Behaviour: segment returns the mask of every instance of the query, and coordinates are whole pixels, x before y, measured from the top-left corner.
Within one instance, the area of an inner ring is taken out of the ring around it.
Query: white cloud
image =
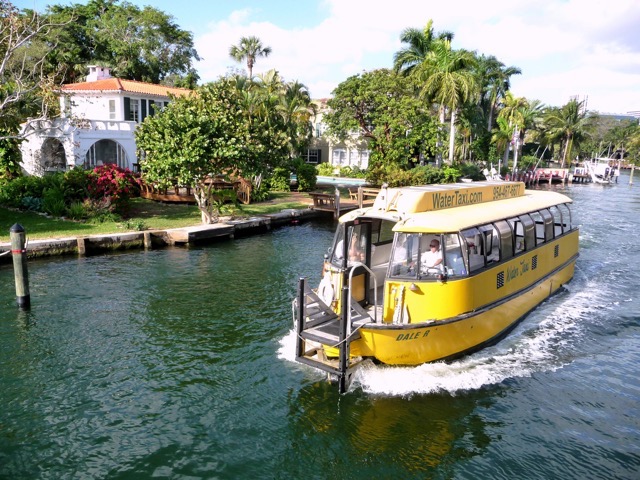
[[[318,10],[321,17],[315,24],[305,19],[305,28],[284,29],[259,17],[259,12],[246,8],[231,13],[227,19],[210,24],[209,32],[196,38],[196,48],[204,60],[197,66],[203,81],[213,80],[231,68],[245,68],[229,58],[227,50],[243,36],[256,35],[273,50],[270,58],[259,58],[254,69],[258,73],[275,67],[284,78],[304,82],[316,98],[328,96],[333,88],[349,76],[376,68],[391,67],[393,54],[401,47],[399,33],[406,27],[422,28],[432,18],[435,32],[446,30],[455,32],[454,47],[471,49],[487,55],[493,55],[507,65],[521,68],[523,75],[512,77],[512,89],[515,95],[538,99],[550,105],[563,105],[572,95],[589,96],[589,107],[602,111],[624,112],[639,109],[640,39],[635,30],[640,22],[640,3],[635,0],[620,0],[605,2],[598,0],[501,0],[488,2],[450,0],[445,3],[421,0],[396,0],[391,3],[377,0],[326,0],[319,4]]]

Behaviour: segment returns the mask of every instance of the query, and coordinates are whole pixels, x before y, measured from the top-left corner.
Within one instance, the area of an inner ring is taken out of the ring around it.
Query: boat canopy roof
[[[385,219],[398,222],[393,230],[407,232],[423,232],[427,233],[452,232],[506,218],[564,203],[570,203],[571,199],[557,192],[525,190],[524,182],[487,181],[481,182],[430,185],[393,188],[383,188],[378,195],[372,207],[352,211],[341,217],[340,222],[349,221],[361,217]]]
[[[484,203],[462,206],[453,211],[442,210],[419,213],[407,216],[394,227],[395,231],[414,233],[428,233],[457,232],[471,227],[509,218],[561,204],[573,202],[570,198],[560,193],[549,191],[527,191],[523,196],[489,203]]]
[[[522,196],[525,192],[525,186],[523,182],[486,181],[480,182],[428,185],[396,188],[383,188],[378,195],[372,208],[373,210],[396,211],[402,215],[453,208]]]

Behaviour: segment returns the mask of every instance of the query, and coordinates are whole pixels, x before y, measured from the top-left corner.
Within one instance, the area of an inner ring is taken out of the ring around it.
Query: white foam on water
[[[604,287],[593,282],[586,282],[578,287],[578,291],[552,297],[530,314],[525,321],[498,344],[452,362],[439,362],[405,367],[368,364],[357,370],[352,381],[351,390],[359,388],[368,393],[380,395],[405,396],[443,392],[454,394],[498,384],[510,379],[528,377],[537,372],[548,372],[557,370],[575,359],[572,347],[584,333],[583,324],[599,316],[596,312],[616,307],[607,298],[609,294]],[[277,357],[295,362],[295,331],[291,330],[281,341]]]

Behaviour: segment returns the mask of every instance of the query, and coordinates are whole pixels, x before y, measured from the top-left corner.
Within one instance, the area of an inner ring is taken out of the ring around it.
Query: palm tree
[[[297,81],[286,84],[284,91],[280,98],[279,111],[283,118],[289,134],[290,152],[291,157],[298,155],[308,146],[312,133],[312,127],[311,120],[312,116],[316,114],[316,107],[312,102],[307,86]]]
[[[592,119],[588,116],[584,108],[584,101],[580,101],[573,99],[559,109],[550,112],[546,120],[550,132],[556,139],[561,139],[563,146],[563,152],[561,168],[564,168],[565,163],[571,164],[571,152],[574,142],[579,142],[591,135],[589,134],[592,127]]]
[[[498,117],[496,122],[498,126],[492,130],[492,142],[495,144],[497,151],[504,150],[503,164],[507,167],[509,146],[512,138],[512,129],[507,120],[501,117]],[[501,167],[499,163],[499,172],[500,174]]]
[[[448,108],[451,116],[449,150],[449,164],[453,163],[455,140],[455,124],[457,111],[466,103],[474,99],[477,95],[477,85],[471,70],[475,62],[475,57],[473,53],[465,50],[452,50],[449,40],[438,40],[432,44],[432,49],[418,71],[419,76],[423,82],[422,95],[432,100],[440,106],[442,119],[444,110]]]
[[[446,31],[435,34],[433,28],[433,20],[430,19],[427,23],[423,30],[412,28],[408,28],[402,31],[400,38],[402,43],[408,45],[394,54],[394,70],[404,75],[412,75],[420,70],[419,66],[423,65],[432,49],[435,42],[440,41],[447,41],[451,42],[454,36],[453,32]],[[436,162],[439,166],[441,159],[441,153],[440,148],[442,143],[439,135],[436,144]],[[440,122],[444,125],[444,109],[440,108]]]
[[[248,72],[248,77],[252,78],[253,67],[257,57],[268,57],[271,52],[271,48],[267,46],[264,47],[260,39],[254,36],[241,38],[238,45],[231,46],[229,52],[230,56],[235,60],[239,62],[246,60]]]
[[[415,28],[408,28],[402,31],[400,37],[401,42],[408,45],[394,54],[394,68],[396,72],[400,72],[405,75],[411,74],[415,68],[424,62],[435,40],[452,40],[454,35],[451,31],[440,32],[435,36],[433,29],[433,21],[430,19],[423,30]]]
[[[478,80],[482,93],[482,95],[487,112],[487,130],[491,131],[493,124],[493,115],[498,103],[506,94],[510,87],[510,76],[522,73],[518,67],[507,67],[494,56],[487,57],[482,55],[478,58],[477,71]]]

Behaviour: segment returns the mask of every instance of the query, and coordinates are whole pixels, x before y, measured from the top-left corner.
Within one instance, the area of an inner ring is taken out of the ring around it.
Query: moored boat
[[[606,184],[617,183],[620,170],[620,161],[606,158],[594,158],[596,159],[586,160],[581,165],[574,167],[573,178],[587,178],[590,182],[600,184]]]
[[[332,247],[325,257],[321,281],[317,289],[311,289],[306,279],[300,278],[294,314],[297,333],[296,359],[336,376],[342,393],[348,387],[350,376],[360,362],[367,359],[391,365],[412,365],[455,358],[472,352],[497,341],[508,332],[530,311],[572,279],[578,253],[578,228],[572,225],[569,198],[554,191],[528,191],[522,182],[489,182],[480,182],[381,189],[372,207],[355,210],[340,218]]]

